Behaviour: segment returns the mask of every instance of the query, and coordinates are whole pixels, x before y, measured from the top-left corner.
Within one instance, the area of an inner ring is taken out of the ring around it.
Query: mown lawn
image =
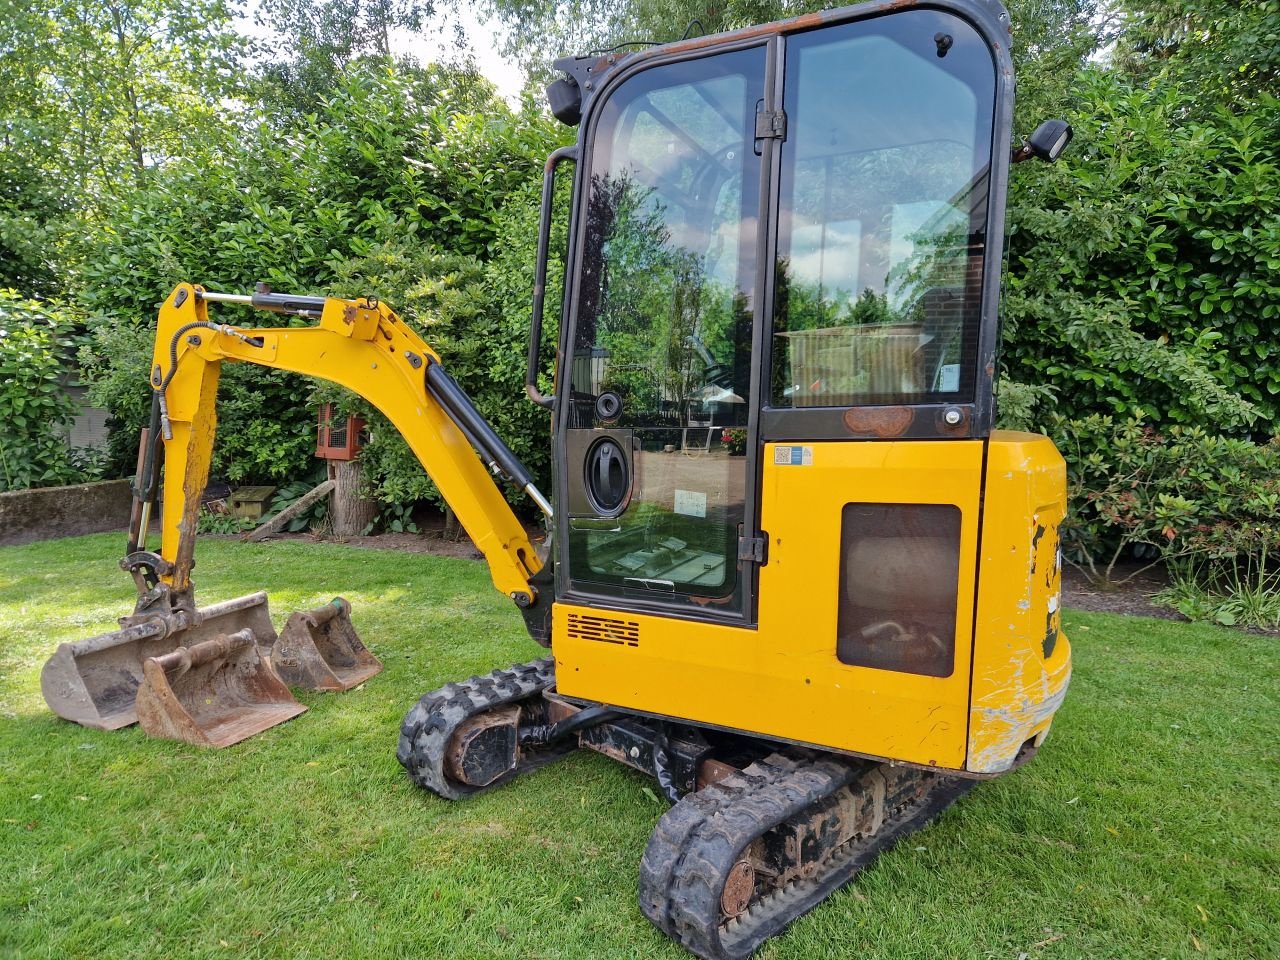
[[[49,713],[39,694],[38,669],[57,643],[102,632],[131,607],[132,586],[115,565],[123,537],[106,534],[0,551],[0,956],[67,958],[682,957],[641,915],[635,901],[636,869],[648,835],[662,809],[643,778],[593,754],[580,754],[493,794],[453,805],[411,786],[393,757],[399,720],[418,695],[447,681],[539,655],[508,601],[493,592],[481,563],[293,542],[254,546],[205,538],[198,547],[197,581],[204,604],[268,587],[275,618],[341,593],[353,602],[358,630],[387,666],[384,674],[346,695],[304,695],[310,713],[223,752],[146,739],[136,728],[107,734],[68,724]],[[980,788],[762,951],[765,958],[927,958],[1280,957],[1280,691],[1275,640],[1217,628],[1066,612],[1077,663],[1071,694],[1041,755],[1024,770]]]

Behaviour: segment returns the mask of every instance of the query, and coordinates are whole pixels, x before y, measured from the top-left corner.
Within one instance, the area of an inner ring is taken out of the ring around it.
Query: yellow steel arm
[[[534,594],[528,581],[541,565],[521,523],[463,433],[425,387],[427,363],[439,363],[439,356],[388,307],[375,301],[326,299],[317,326],[294,328],[244,328],[210,324],[202,287],[181,283],[161,307],[151,371],[152,390],[160,394],[165,415],[165,467],[161,555],[166,564],[159,577],[177,594],[188,588],[200,496],[208,480],[216,423],[216,395],[222,360],[241,361],[304,374],[338,383],[366,399],[384,414],[404,438],[487,561],[495,587],[512,598]]]

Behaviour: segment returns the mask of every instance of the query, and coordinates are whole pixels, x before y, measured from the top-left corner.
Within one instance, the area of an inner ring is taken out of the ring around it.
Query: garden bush
[[[1064,557],[1103,585],[1116,582],[1117,563],[1139,551],[1153,562],[1175,562],[1186,577],[1206,585],[1229,579],[1257,580],[1280,555],[1280,438],[1261,444],[1245,439],[1212,435],[1200,428],[1175,426],[1162,430],[1134,419],[1122,421],[1096,414],[1083,419],[1057,422],[1053,434],[1067,461],[1071,507],[1063,532]],[[1129,579],[1141,570],[1130,570],[1123,579]]]
[[[1165,425],[1184,424],[1264,441],[1280,415],[1280,171],[1267,125],[1280,118],[1280,102],[1269,98],[1258,110],[1244,111],[1206,96],[1168,70],[1141,79],[1094,66],[1078,76],[1071,113],[1077,136],[1060,163],[1020,166],[1011,178],[1008,292],[1003,302],[1006,375],[1014,381],[1055,390],[1038,415],[1043,424],[1049,412],[1071,420],[1101,412]]]
[[[508,285],[479,281],[477,271],[512,242],[500,235],[514,223],[522,250],[533,250],[527,210],[508,220],[506,206],[514,199],[535,211],[543,158],[564,139],[553,123],[528,107],[519,117],[472,75],[439,69],[394,68],[375,62],[352,65],[316,116],[268,115],[235,151],[175,159],[158,170],[146,187],[123,196],[109,213],[110,226],[84,235],[75,279],[80,303],[96,317],[92,346],[84,353],[95,401],[113,414],[112,453],[120,467],[132,464],[138,431],[147,419],[150,401],[147,379],[156,310],[176,282],[187,279],[218,290],[247,291],[263,280],[282,292],[376,294],[402,310],[401,289],[382,282],[376,263],[392,248],[410,257],[465,259],[471,272],[458,283],[442,278],[473,302],[458,305],[460,324],[469,310],[484,321],[455,342],[451,368],[467,388],[484,394],[499,350],[507,349]],[[214,473],[233,482],[276,483],[309,473],[314,437],[313,383],[304,377],[229,363],[223,367]],[[253,325],[289,323],[289,318],[259,316],[223,307],[216,319]],[[384,497],[426,496],[422,487],[380,490]],[[529,284],[521,292],[521,311],[527,312]],[[461,355],[469,349],[486,354],[475,361]],[[503,432],[515,447],[522,438]],[[501,417],[501,404],[487,407]]]
[[[66,390],[67,357],[71,353],[73,325],[57,308],[20,297],[15,291],[0,289],[0,425],[0,491],[66,484],[80,481],[84,475],[72,456],[66,432],[78,409]]]

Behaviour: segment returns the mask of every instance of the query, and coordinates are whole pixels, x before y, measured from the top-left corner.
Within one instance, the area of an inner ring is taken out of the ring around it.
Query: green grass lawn
[[[0,550],[0,957],[101,958],[683,957],[642,918],[636,902],[637,865],[650,831],[663,810],[644,778],[585,751],[493,794],[451,804],[412,786],[393,757],[400,718],[419,695],[445,682],[538,656],[510,602],[493,591],[482,563],[294,542],[254,546],[205,538],[198,547],[199,600],[204,604],[267,587],[277,625],[289,611],[343,594],[352,601],[358,631],[386,665],[385,673],[345,695],[303,695],[309,713],[222,752],[148,739],[136,728],[104,734],[53,717],[39,696],[38,669],[57,644],[107,630],[132,606],[132,585],[116,566],[123,536],[103,535]],[[1206,626],[1068,612],[1065,619],[1077,657],[1071,692],[1042,754],[1024,770],[982,786],[764,949],[765,958],[929,958],[1280,957],[1280,693],[1275,640]]]

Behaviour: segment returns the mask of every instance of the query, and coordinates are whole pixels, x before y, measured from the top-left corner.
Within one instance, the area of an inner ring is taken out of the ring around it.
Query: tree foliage
[[[1203,96],[1169,72],[1143,80],[1091,66],[1077,76],[1076,140],[1068,157],[1055,166],[1017,170],[1005,327],[1007,372],[1014,380],[1055,388],[1057,412],[1073,418],[1099,412],[1269,435],[1280,411],[1280,197],[1275,141],[1267,136],[1268,117],[1254,112],[1235,112],[1226,102],[1206,107]]]
[[[423,31],[438,18],[435,0],[260,0],[254,13],[257,26],[271,30],[272,38],[262,46],[267,59],[260,71],[261,89],[268,104],[305,114],[317,109],[349,69],[362,60],[373,60],[385,66],[393,63],[392,36],[396,30]]]
[[[133,428],[146,421],[148,334],[157,306],[178,280],[192,280],[220,290],[245,291],[264,280],[280,291],[313,292],[340,288],[353,295],[373,294],[413,314],[400,298],[412,282],[435,277],[449,257],[486,261],[498,254],[504,212],[513,199],[530,207],[543,157],[559,143],[549,121],[517,115],[468,75],[437,69],[402,69],[364,60],[348,69],[315,115],[278,114],[220,155],[173,161],[157,172],[147,188],[130,193],[111,208],[112,227],[85,237],[76,276],[81,302],[99,318],[98,345],[86,359],[95,382],[93,396]],[[311,384],[303,378],[230,363],[224,369],[215,469],[232,481],[278,481],[308,471],[314,434]],[[477,325],[467,342],[491,353],[510,344]],[[503,325],[505,302],[495,297],[484,301],[485,322],[494,329]],[[121,430],[115,453],[122,464],[128,460],[131,430]],[[394,283],[412,264],[424,271]],[[479,370],[474,383],[483,390],[491,381]],[[520,381],[506,379],[503,387],[518,393]],[[126,287],[116,281],[123,274],[133,278]],[[251,315],[231,320],[261,323]]]

